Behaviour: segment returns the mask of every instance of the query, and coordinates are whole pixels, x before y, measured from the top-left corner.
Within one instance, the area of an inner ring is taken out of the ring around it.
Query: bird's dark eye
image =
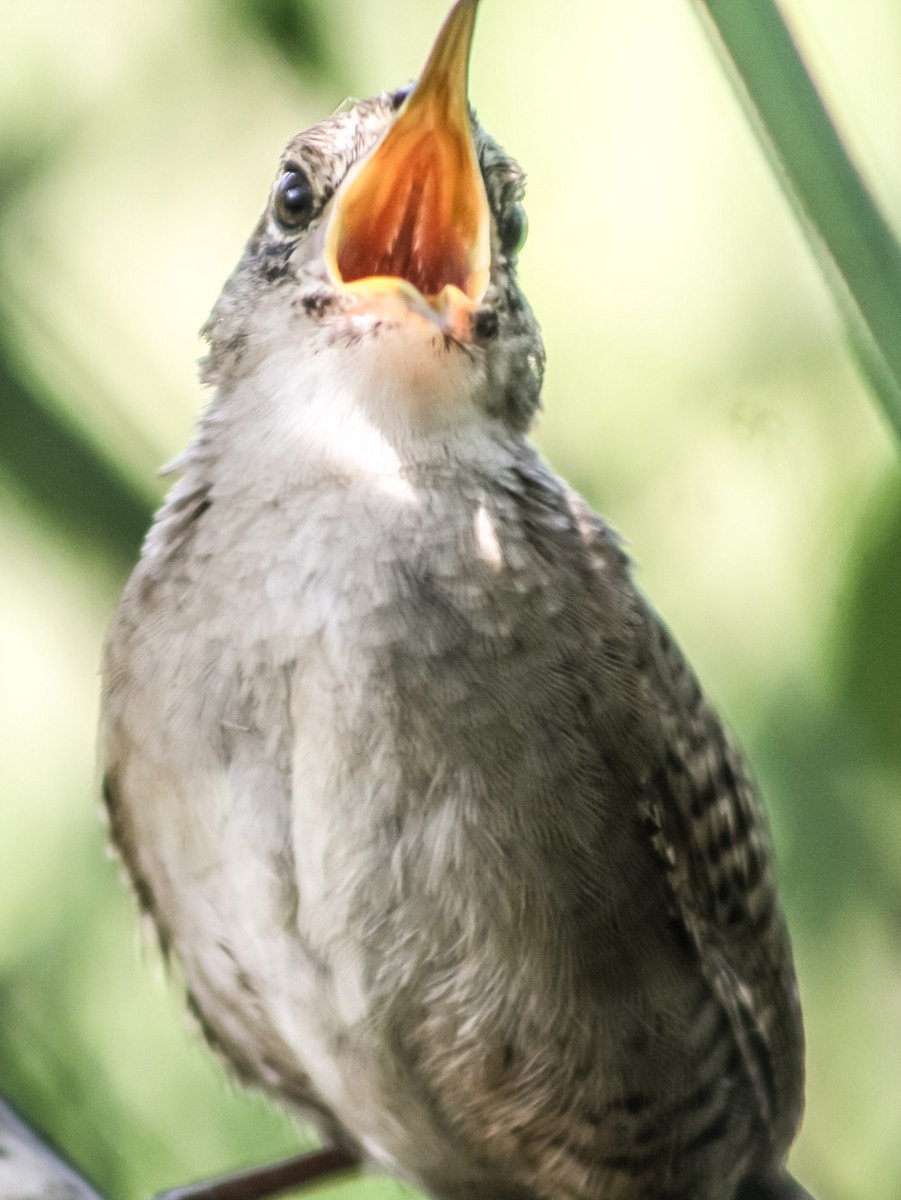
[[[517,203],[498,220],[498,234],[502,249],[507,256],[514,256],[522,250],[528,234],[528,219],[522,203]]]
[[[395,110],[400,108],[412,92],[416,85],[415,81],[411,81],[396,89],[391,95],[392,105]]]
[[[274,203],[275,215],[280,225],[286,229],[296,230],[304,226],[310,219],[313,213],[315,200],[312,185],[306,173],[298,168],[292,168],[287,170],[278,183]]]

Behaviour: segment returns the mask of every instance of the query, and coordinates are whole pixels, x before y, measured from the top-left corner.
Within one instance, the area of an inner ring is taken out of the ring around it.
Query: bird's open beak
[[[385,301],[426,316],[452,331],[480,303],[489,282],[490,258],[489,207],[472,139],[467,92],[469,60],[478,0],[457,0],[437,39],[419,81],[381,141],[343,183],[336,196],[326,240],[326,264],[335,283],[355,296],[363,310],[378,309]]]

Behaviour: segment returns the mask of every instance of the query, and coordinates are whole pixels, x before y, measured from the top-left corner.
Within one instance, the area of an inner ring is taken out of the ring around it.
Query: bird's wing
[[[803,1033],[789,938],[778,901],[769,831],[760,797],[746,765],[664,625],[639,593],[629,588],[634,667],[642,681],[641,720],[655,727],[640,731],[643,754],[635,756],[642,820],[667,875],[674,916],[685,929],[710,985],[725,1010],[775,1144],[787,1148],[799,1123],[803,1088]],[[599,570],[610,572],[612,537],[602,522],[580,506],[578,516],[584,538]]]

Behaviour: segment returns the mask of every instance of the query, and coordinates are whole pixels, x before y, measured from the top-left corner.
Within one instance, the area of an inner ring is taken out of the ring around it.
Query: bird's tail
[[[777,1175],[769,1175],[765,1177],[755,1177],[744,1182],[735,1196],[735,1200],[814,1200],[813,1196],[792,1177],[783,1171]]]

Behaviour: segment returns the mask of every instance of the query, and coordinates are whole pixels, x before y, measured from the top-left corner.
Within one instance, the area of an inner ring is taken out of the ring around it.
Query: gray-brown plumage
[[[242,1075],[316,1119],[326,1134],[446,1200],[552,1196],[577,1200],[715,1200],[775,1196],[802,1107],[802,1031],[788,937],[778,905],[765,820],[749,773],[668,633],[636,588],[618,539],[544,463],[524,435],[539,402],[544,350],[516,278],[522,180],[516,164],[469,118],[461,86],[477,0],[458,0],[417,88],[362,102],[291,141],[266,211],[210,319],[206,378],[216,393],[124,594],[110,632],[105,665],[106,792],[114,838],[165,947],[176,956],[207,1035]]]

